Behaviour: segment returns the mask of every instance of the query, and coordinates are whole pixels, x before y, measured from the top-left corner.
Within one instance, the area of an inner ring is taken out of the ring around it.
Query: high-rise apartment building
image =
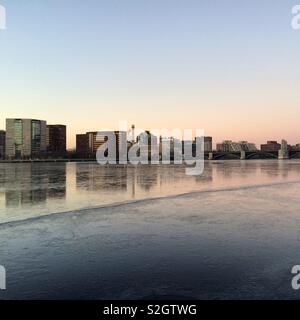
[[[38,156],[44,154],[46,150],[46,121],[31,119],[6,119],[6,157],[10,159],[19,158],[30,158],[33,156]]]
[[[54,155],[64,155],[66,152],[66,126],[64,125],[47,125],[47,132],[46,137],[47,147],[47,151]]]

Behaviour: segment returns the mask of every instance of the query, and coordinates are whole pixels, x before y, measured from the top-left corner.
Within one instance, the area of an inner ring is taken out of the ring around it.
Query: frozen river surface
[[[5,266],[7,273],[7,290],[0,292],[0,299],[111,299],[169,298],[224,299],[255,299],[300,298],[300,293],[291,288],[292,267],[300,263],[300,161],[264,161],[231,161],[206,163],[204,175],[199,177],[186,177],[184,168],[179,166],[101,167],[96,164],[0,164],[0,265]]]

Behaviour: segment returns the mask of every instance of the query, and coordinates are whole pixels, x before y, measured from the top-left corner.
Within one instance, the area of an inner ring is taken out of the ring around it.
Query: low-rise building
[[[106,130],[105,132],[99,131],[95,131],[93,132],[88,132],[85,134],[77,134],[76,137],[76,152],[78,155],[87,156],[95,156],[99,147],[101,147],[107,141]],[[127,149],[127,133],[122,131],[112,131],[116,138],[116,152],[117,156],[119,154],[118,150],[120,145],[122,141],[124,141]]]
[[[250,143],[246,141],[234,142],[230,140],[226,140],[221,143],[218,143],[217,146],[217,151],[222,152],[232,152],[251,151],[257,151],[257,149],[254,143]]]
[[[267,141],[267,143],[266,144],[262,144],[261,147],[261,151],[268,152],[276,152],[280,150],[281,146],[281,144],[280,144],[276,141]]]

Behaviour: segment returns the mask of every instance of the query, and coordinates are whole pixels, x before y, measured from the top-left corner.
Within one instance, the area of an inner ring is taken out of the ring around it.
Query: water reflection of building
[[[254,177],[256,175],[258,168],[261,165],[251,161],[242,163],[240,162],[236,163],[228,161],[227,163],[226,161],[222,163],[219,163],[214,166],[216,175],[220,178],[226,179],[236,177],[245,177],[251,175]]]
[[[145,166],[140,166],[136,167],[136,181],[137,185],[145,191],[149,191],[158,184],[158,166],[154,165],[152,166],[147,166],[147,168],[145,171]]]
[[[47,199],[64,199],[66,196],[66,163],[58,163],[60,164],[50,165],[48,168],[47,174],[48,178],[46,190],[47,190]]]
[[[66,164],[64,163],[54,165],[50,164],[41,164],[24,163],[20,164],[9,164],[4,167],[3,177],[4,181],[5,197],[6,207],[13,207],[22,206],[24,205],[45,203],[47,199],[54,198],[65,198],[66,194]]]
[[[295,172],[299,171],[298,166],[291,166],[290,162],[275,161],[261,162],[260,168],[261,174],[275,179],[276,178],[287,178],[289,174],[291,171]]]
[[[119,190],[127,190],[128,175],[126,166],[102,166],[97,164],[91,163],[76,163],[76,187],[80,189],[93,190],[112,190],[110,191]]]
[[[200,184],[203,183],[209,183],[213,181],[213,167],[212,163],[208,162],[206,162],[204,167],[204,171],[203,174],[194,176],[195,181]]]
[[[103,166],[93,163],[76,163],[76,188],[80,190],[91,191],[100,191],[113,193],[118,191],[127,192],[134,198],[138,194],[155,190],[158,192],[168,186],[173,187],[180,184],[209,183],[213,180],[213,167],[210,163],[205,168],[204,174],[200,176],[187,176],[184,165],[180,166],[176,165],[161,166],[157,165],[125,165],[123,166],[119,165]]]
[[[108,190],[112,192],[117,191],[129,191],[134,195],[137,187],[145,191],[149,191],[152,188],[158,185],[158,166],[120,166],[122,165],[114,166],[102,166],[92,163],[88,164],[84,163],[76,163],[76,186],[78,189],[98,191]]]

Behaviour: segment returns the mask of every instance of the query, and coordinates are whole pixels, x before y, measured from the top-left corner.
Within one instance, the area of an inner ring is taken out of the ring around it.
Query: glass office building
[[[32,157],[36,157],[45,153],[46,149],[46,121],[31,119],[6,119],[6,158],[11,159],[28,159]]]

